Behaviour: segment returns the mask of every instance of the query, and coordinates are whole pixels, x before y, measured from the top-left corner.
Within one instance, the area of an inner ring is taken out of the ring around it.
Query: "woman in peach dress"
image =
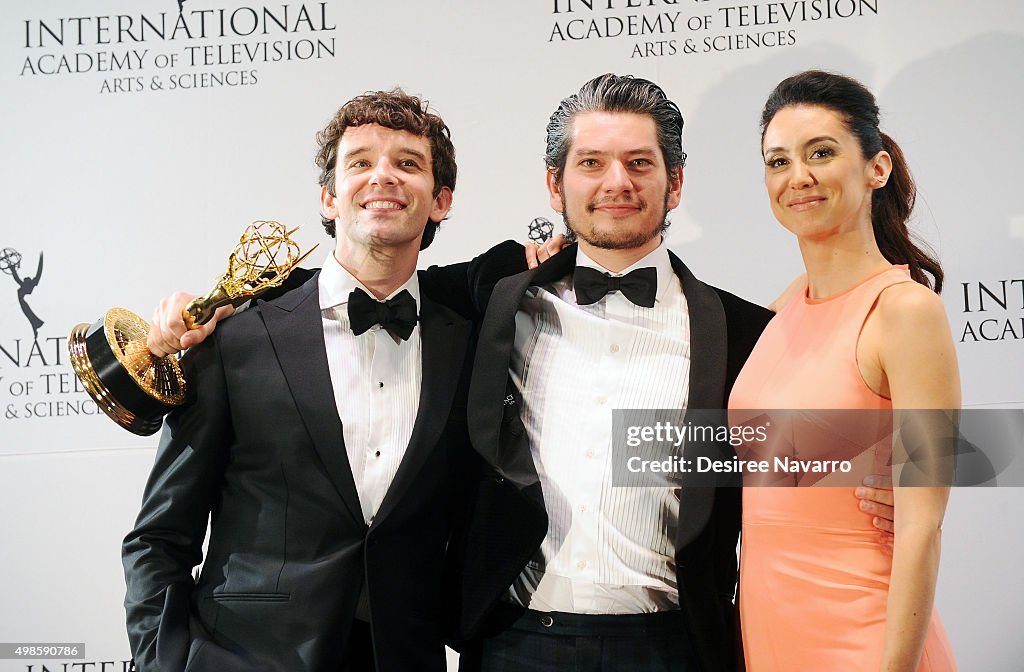
[[[943,275],[938,263],[910,241],[906,223],[914,204],[915,188],[901,151],[878,127],[878,109],[872,94],[855,79],[811,70],[782,81],[768,99],[762,118],[762,147],[770,205],[779,222],[796,236],[807,272],[776,301],[777,316],[770,323],[735,384],[729,407],[737,409],[957,409],[960,404],[959,378],[951,333],[939,296]],[[939,565],[940,531],[948,495],[948,487],[895,488],[895,536],[891,555],[880,545],[869,518],[856,510],[851,487],[744,487],[740,609],[747,672],[803,670],[835,672],[955,670],[955,660],[932,604]],[[814,447],[795,446],[806,455]]]

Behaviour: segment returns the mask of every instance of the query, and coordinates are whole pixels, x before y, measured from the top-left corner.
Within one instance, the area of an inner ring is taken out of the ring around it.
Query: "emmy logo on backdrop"
[[[33,311],[27,302],[27,296],[32,293],[39,281],[43,266],[43,253],[40,252],[38,264],[35,274],[22,278],[19,274],[22,258],[20,253],[12,248],[4,248],[0,253],[0,271],[13,277],[18,286],[17,294],[19,303],[23,313],[33,328],[34,338],[37,339],[39,330],[44,323]]]
[[[138,435],[151,435],[159,429],[164,415],[186,401],[186,386],[180,365],[175,357],[158,358],[149,352],[146,341],[149,325],[141,317],[123,308],[113,308],[93,324],[79,324],[73,328],[68,339],[68,348],[75,373],[100,409],[121,426]],[[183,311],[183,319],[191,329],[210,321],[218,307],[226,305],[238,306],[270,289],[281,285],[287,277],[317,246],[300,255],[299,247],[290,237],[297,229],[289,231],[277,221],[256,221],[247,228],[229,257],[227,270],[209,293],[190,302]]]
[[[551,221],[543,217],[537,217],[532,220],[528,226],[528,239],[539,245],[542,245],[553,236],[554,226]]]

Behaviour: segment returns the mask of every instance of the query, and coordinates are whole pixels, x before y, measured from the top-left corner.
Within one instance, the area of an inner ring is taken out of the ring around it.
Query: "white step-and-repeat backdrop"
[[[157,439],[130,436],[101,415],[73,378],[65,350],[68,330],[118,304],[148,316],[158,299],[174,290],[204,291],[222,271],[225,256],[248,221],[268,218],[302,226],[301,243],[326,242],[319,224],[313,135],[341,103],[364,90],[399,87],[427,97],[452,127],[461,172],[453,212],[421,264],[463,260],[505,238],[524,239],[531,219],[550,216],[542,159],[545,122],[560,100],[594,75],[610,71],[644,76],[661,84],[685,112],[688,159],[683,205],[673,214],[669,242],[699,276],[758,302],[768,302],[801,268],[795,244],[772,218],[764,195],[757,123],[762,100],[781,77],[812,66],[860,77],[879,95],[886,129],[903,145],[920,185],[916,229],[939,253],[947,271],[945,299],[962,367],[966,405],[1024,407],[1024,217],[1019,176],[1024,129],[1018,118],[1024,103],[1024,5],[1014,0],[537,0],[509,2],[166,0],[11,0],[0,6],[0,195],[0,513],[0,642],[85,642],[85,660],[0,661],[0,671],[123,670],[129,654],[123,623],[120,539],[132,524]],[[1013,488],[956,490],[947,515],[938,603],[963,670],[1021,670],[1024,589],[1018,577],[1024,492]]]

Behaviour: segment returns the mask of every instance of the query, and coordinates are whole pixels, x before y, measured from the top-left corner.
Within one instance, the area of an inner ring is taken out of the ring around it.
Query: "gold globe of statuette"
[[[134,313],[122,308],[113,308],[94,324],[79,324],[73,328],[68,340],[70,359],[76,374],[99,408],[119,425],[139,435],[151,435],[161,427],[163,415],[185,402],[187,388],[181,368],[175,356],[159,358],[150,353],[146,341],[150,324]],[[183,311],[183,319],[190,328],[198,327],[212,319],[217,309],[224,305],[238,306],[272,288],[281,285],[287,277],[317,246],[300,256],[300,248],[290,237],[298,228],[288,231],[279,221],[263,220],[249,224],[229,257],[227,270],[209,293],[190,302]]]

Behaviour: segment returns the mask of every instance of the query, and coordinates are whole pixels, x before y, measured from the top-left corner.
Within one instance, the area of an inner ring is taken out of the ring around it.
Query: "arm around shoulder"
[[[519,242],[508,240],[493,247],[470,261],[446,266],[433,266],[426,270],[421,277],[424,288],[439,301],[468,318],[482,316],[495,284],[502,278],[527,270],[527,265],[524,247]]]

